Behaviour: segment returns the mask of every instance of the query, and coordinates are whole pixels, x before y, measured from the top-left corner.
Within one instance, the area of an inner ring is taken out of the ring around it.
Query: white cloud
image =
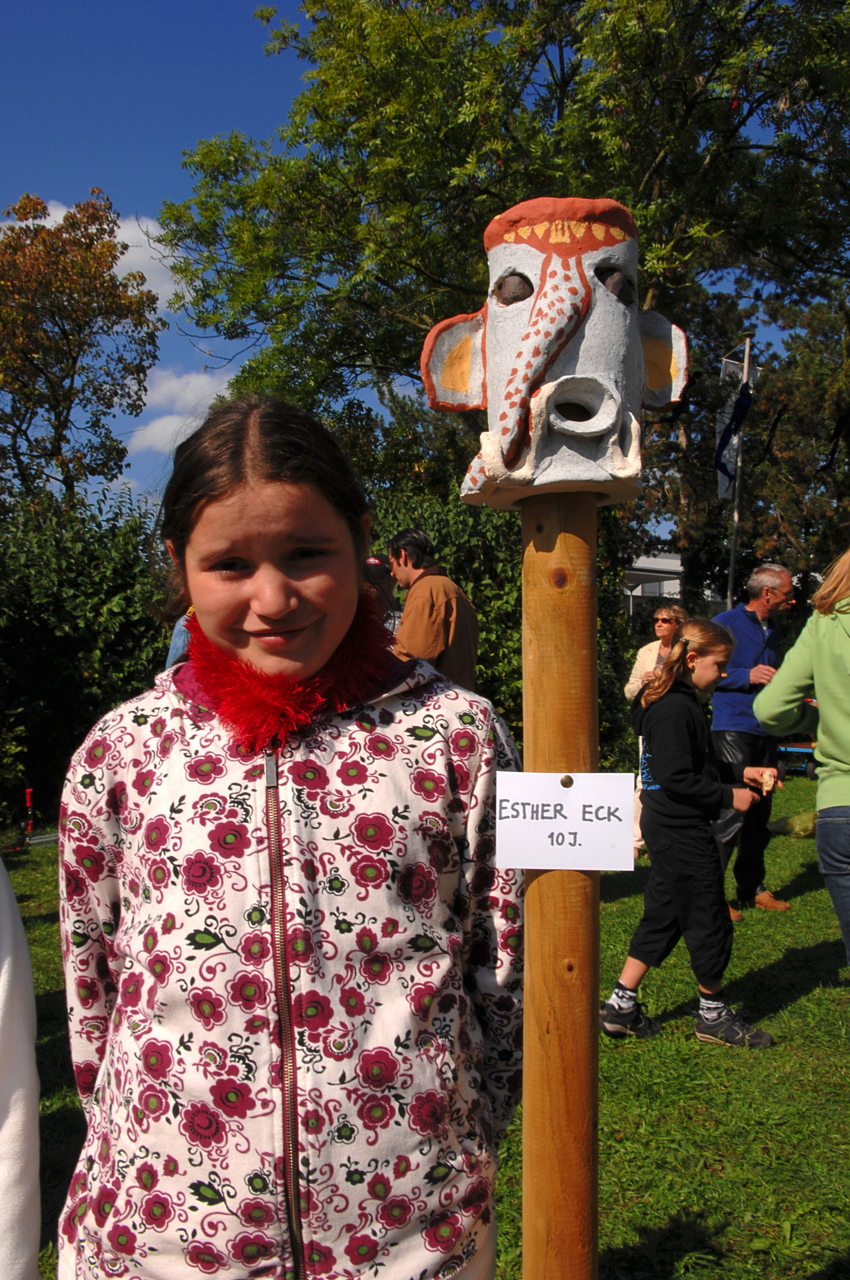
[[[141,215],[137,218],[122,218],[119,224],[118,238],[129,245],[118,265],[119,276],[131,271],[140,271],[144,274],[147,288],[154,290],[158,294],[161,310],[165,309],[167,302],[176,287],[169,267],[159,247],[149,242],[161,232],[161,227],[155,219]]]
[[[217,370],[202,370],[180,373],[168,368],[156,368],[148,379],[147,408],[167,409],[182,413],[193,413],[204,412],[215,397],[225,390],[233,371]]]
[[[46,202],[48,209],[48,216],[46,220],[48,225],[54,225],[62,221],[65,215],[68,211],[68,207],[57,201],[51,200]]]
[[[134,431],[128,442],[127,448],[130,456],[149,450],[169,455],[176,447],[198,424],[194,418],[178,414],[168,414],[156,418]]]
[[[148,381],[147,409],[169,410],[134,430],[127,445],[129,455],[133,456],[146,450],[150,450],[167,455],[200,424],[214,398],[225,390],[230,373],[220,370],[201,370],[182,373],[170,368],[153,369]]]

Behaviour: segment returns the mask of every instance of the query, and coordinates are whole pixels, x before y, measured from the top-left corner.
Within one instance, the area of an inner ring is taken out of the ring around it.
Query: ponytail
[[[663,697],[678,681],[683,679],[687,668],[687,656],[690,651],[702,656],[714,651],[734,648],[735,641],[728,629],[707,619],[693,618],[683,624],[679,638],[673,646],[668,657],[649,683],[644,688],[641,695],[641,704],[646,707]]]

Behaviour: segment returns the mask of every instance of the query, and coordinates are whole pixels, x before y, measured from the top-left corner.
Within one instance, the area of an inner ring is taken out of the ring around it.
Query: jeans
[[[816,842],[819,861],[819,868],[828,889],[838,920],[847,954],[847,963],[850,964],[850,806],[837,806],[819,810],[817,815]]]

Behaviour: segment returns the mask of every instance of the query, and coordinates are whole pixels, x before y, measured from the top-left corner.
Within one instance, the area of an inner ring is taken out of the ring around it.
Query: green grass
[[[663,1016],[663,1033],[653,1040],[616,1042],[603,1037],[600,1046],[600,1280],[664,1280],[692,1276],[704,1277],[833,1280],[850,1276],[850,985],[837,921],[817,870],[814,840],[774,839],[768,849],[768,887],[794,905],[790,913],[747,912],[735,930],[735,944],[726,987],[734,1004],[743,1004],[778,1043],[771,1050],[752,1052],[701,1044],[691,1034],[695,986],[683,944],[643,982],[642,995],[651,1013]],[[634,871],[602,875],[601,990],[606,996],[617,977],[641,911],[648,866],[642,859]],[[519,1121],[508,1136],[499,1181],[500,1253],[498,1280],[518,1280],[521,1265],[520,1206],[521,1162]],[[774,815],[815,808],[815,783],[795,778],[776,796]]]
[[[773,1049],[755,1053],[698,1044],[691,1033],[695,986],[683,946],[646,979],[642,994],[652,1013],[664,1017],[663,1034],[648,1042],[616,1042],[603,1038],[600,1047],[600,1280],[654,1280],[714,1276],[730,1280],[839,1280],[850,1275],[850,987],[837,923],[817,869],[813,840],[773,839],[768,851],[768,883],[777,895],[794,903],[788,913],[747,912],[738,926],[726,988],[778,1042]],[[84,1132],[67,1052],[56,905],[56,849],[48,846],[5,858],[21,907],[33,957],[39,1016],[39,1067],[42,1081],[43,1277],[55,1275],[55,1223]],[[602,987],[606,995],[617,977],[641,909],[648,867],[641,861],[633,872],[602,875]],[[500,1232],[498,1280],[519,1280],[521,1269],[521,1120],[516,1120],[503,1146],[498,1188]],[[774,814],[814,808],[815,785],[796,778],[776,798]]]

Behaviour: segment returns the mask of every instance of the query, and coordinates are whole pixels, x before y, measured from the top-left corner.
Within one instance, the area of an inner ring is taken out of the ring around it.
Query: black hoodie
[[[631,714],[633,728],[644,739],[641,760],[642,802],[648,816],[657,818],[666,826],[695,826],[716,818],[721,810],[732,806],[732,781],[741,781],[743,771],[723,762],[718,762],[713,752],[707,714],[691,685],[679,681],[661,698],[643,708],[640,693],[634,701]]]

